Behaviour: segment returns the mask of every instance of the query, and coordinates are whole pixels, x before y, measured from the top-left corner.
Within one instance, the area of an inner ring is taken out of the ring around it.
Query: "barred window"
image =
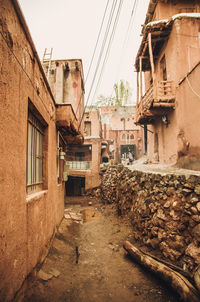
[[[43,138],[44,134],[43,129],[44,128],[39,120],[29,111],[28,114],[27,136],[27,192],[38,191],[42,189],[43,181]]]

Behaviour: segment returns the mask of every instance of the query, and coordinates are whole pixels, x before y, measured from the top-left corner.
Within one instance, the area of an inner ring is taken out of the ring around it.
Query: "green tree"
[[[100,95],[97,100],[96,102],[96,106],[100,107],[101,106],[119,106],[126,105],[132,95],[131,89],[129,84],[128,81],[120,80],[120,83],[115,83],[113,87],[115,96],[108,96]]]

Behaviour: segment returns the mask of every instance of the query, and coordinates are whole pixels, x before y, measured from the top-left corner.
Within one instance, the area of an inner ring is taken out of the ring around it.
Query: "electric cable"
[[[138,0],[135,0],[133,6],[129,22],[125,36],[125,37],[122,48],[120,55],[119,63],[117,69],[115,78],[115,82],[117,82],[121,65],[122,65],[123,59],[123,54],[129,40],[130,34],[135,18],[137,8],[138,4]],[[111,95],[113,95],[113,90],[112,93]]]
[[[89,67],[86,77],[85,83],[87,82],[88,76],[90,72],[93,61],[97,48],[98,42],[99,42],[99,38],[100,38],[103,26],[106,14],[109,2],[109,0],[107,0],[107,4],[105,9],[104,12],[103,18],[101,24],[100,30],[99,31],[97,40],[95,46],[93,54]]]
[[[89,93],[87,101],[85,107],[84,105],[84,109],[78,129],[79,129],[82,122],[83,117],[89,100],[92,89],[97,75],[98,69],[100,65],[100,63],[103,53],[106,43],[107,38],[109,33],[110,28],[113,18],[113,16],[117,2],[117,0],[113,0],[112,7],[110,13],[109,18],[103,40],[100,53],[98,59],[98,60],[95,71]]]
[[[109,54],[110,50],[113,40],[117,26],[118,21],[119,19],[121,8],[122,8],[123,0],[120,0],[120,1],[117,13],[113,27],[109,42],[109,44],[106,52],[100,74],[96,87],[95,91],[93,95],[92,101],[91,105],[92,104],[97,91],[101,82],[103,73],[104,71],[105,65],[107,61]]]

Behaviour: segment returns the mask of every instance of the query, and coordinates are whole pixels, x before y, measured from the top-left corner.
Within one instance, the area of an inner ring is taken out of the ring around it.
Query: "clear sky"
[[[106,29],[113,0],[19,0],[24,15],[40,58],[42,58],[45,48],[49,49],[53,47],[53,59],[63,59],[78,58],[82,59],[85,78],[86,78],[101,25],[104,13],[107,3],[108,5],[103,28],[100,36],[96,54],[87,80],[85,86],[86,93],[85,98],[86,103],[89,95],[91,104],[105,56],[105,51],[102,54],[102,59],[98,62],[99,69],[96,68],[102,43]],[[113,91],[113,85],[121,79],[128,81],[133,91],[132,101],[135,102],[136,94],[136,78],[134,70],[134,63],[136,54],[140,44],[141,39],[140,35],[141,31],[141,25],[144,21],[148,6],[149,0],[138,0],[135,13],[134,18],[130,19],[134,4],[134,0],[123,0],[115,35],[112,41],[108,58],[105,65],[103,75],[96,96],[102,94],[105,96],[111,95]],[[112,29],[118,6],[121,0],[118,0],[112,23],[110,28]],[[109,42],[111,30],[107,38]],[[96,78],[93,83],[96,69]],[[105,49],[108,44],[108,41],[105,45]]]

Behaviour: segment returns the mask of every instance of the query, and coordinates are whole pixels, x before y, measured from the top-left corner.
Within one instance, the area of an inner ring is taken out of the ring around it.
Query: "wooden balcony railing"
[[[148,89],[138,105],[136,113],[136,121],[139,123],[152,118],[156,115],[154,114],[159,115],[158,111],[155,112],[153,109],[158,108],[173,108],[175,103],[175,91],[174,82],[172,81],[160,81],[154,84]],[[160,114],[162,114],[161,111]]]
[[[157,83],[156,100],[159,101],[161,100],[166,101],[170,101],[175,99],[175,91],[174,82],[172,81],[161,81]]]
[[[67,161],[67,163],[69,166],[69,170],[87,170],[91,169],[91,161]]]

